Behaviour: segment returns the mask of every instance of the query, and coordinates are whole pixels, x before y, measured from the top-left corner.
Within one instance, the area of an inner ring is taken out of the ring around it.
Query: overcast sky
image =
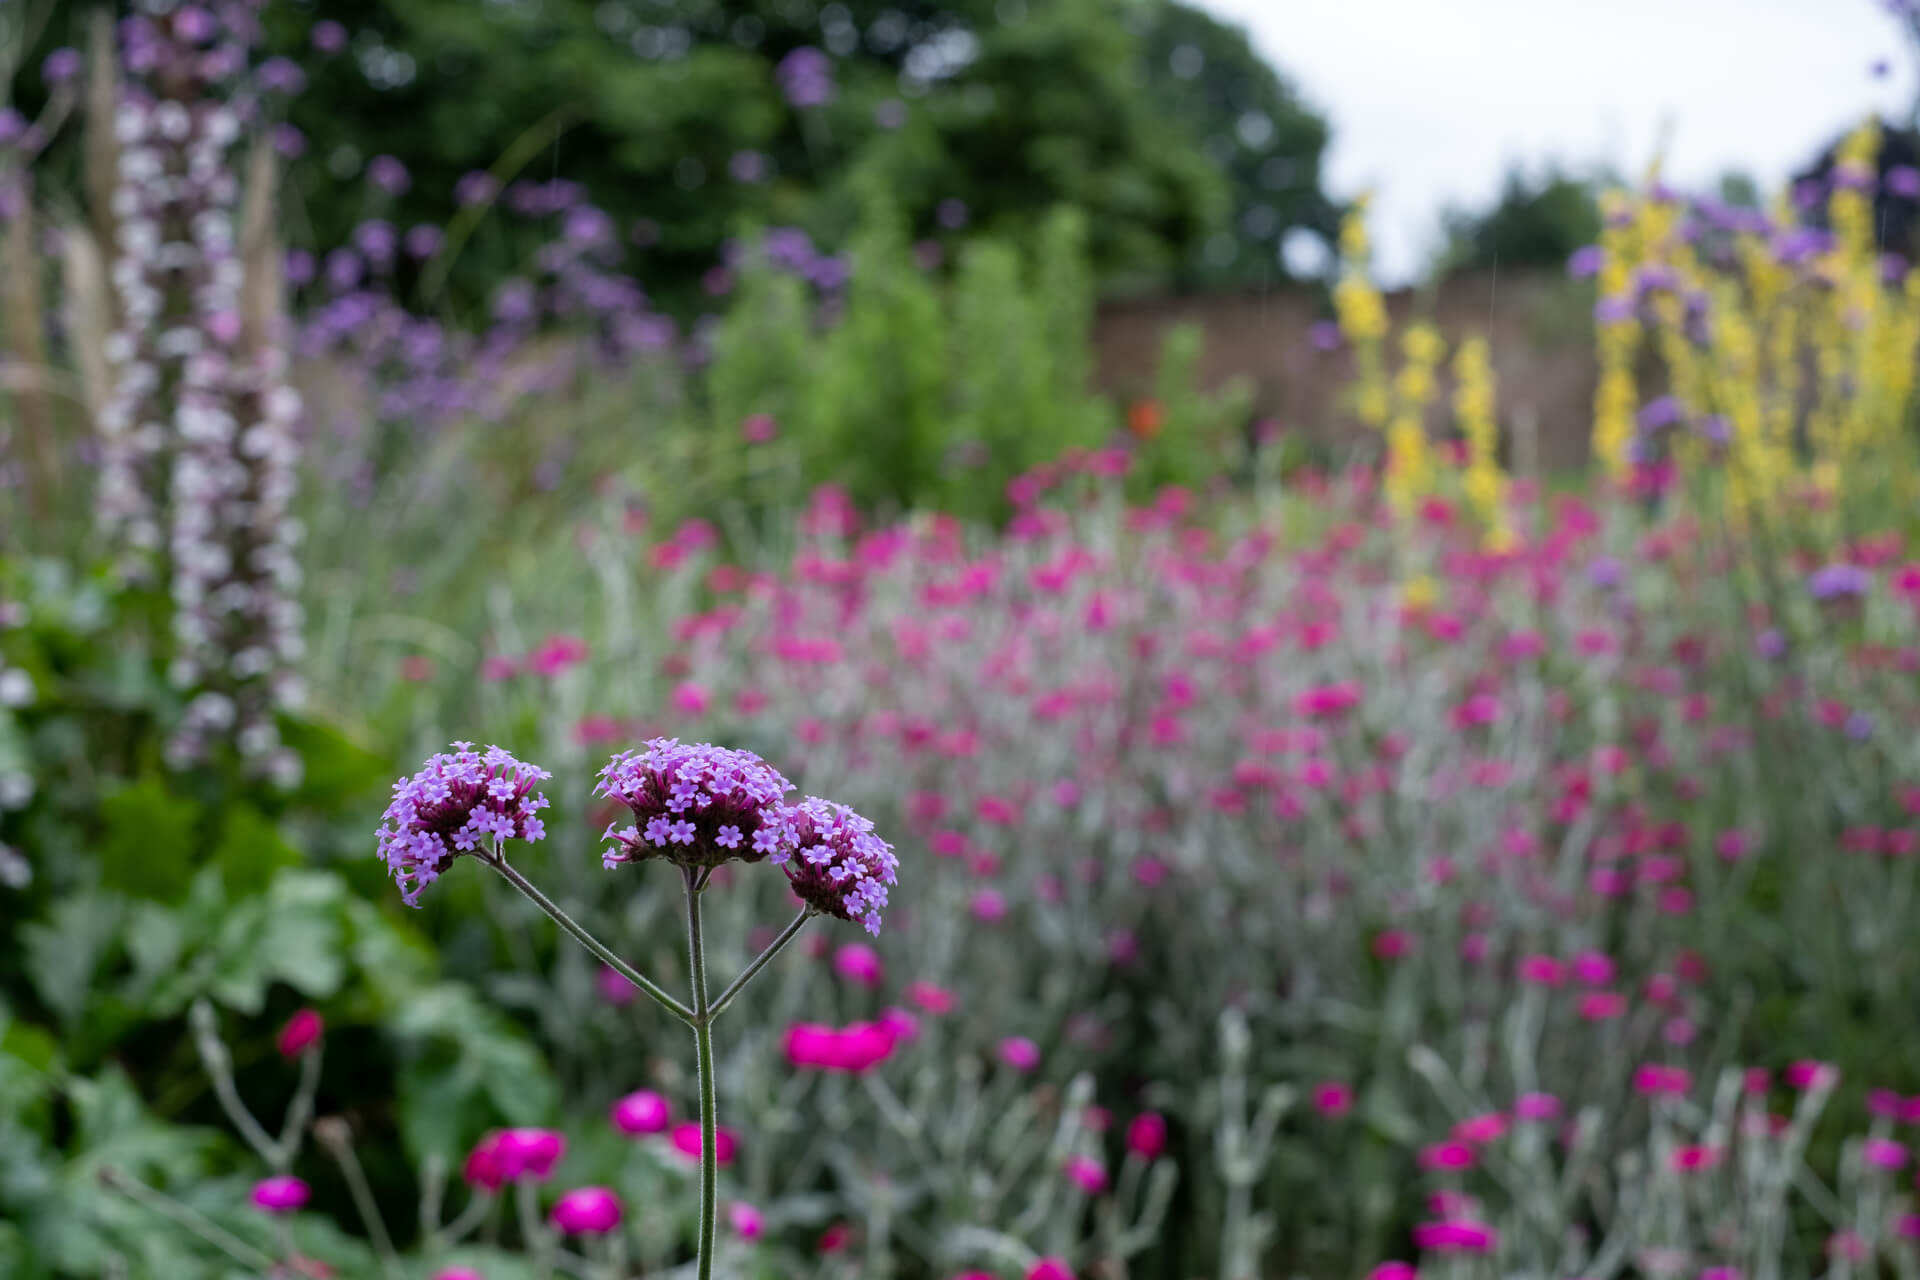
[[[1495,196],[1509,162],[1557,158],[1577,168],[1602,161],[1637,176],[1653,155],[1668,122],[1667,173],[1681,185],[1708,187],[1724,171],[1742,169],[1771,189],[1834,135],[1876,108],[1902,116],[1913,95],[1914,61],[1877,0],[1202,0],[1209,9],[1247,26],[1257,47],[1330,118],[1333,131],[1326,186],[1337,197],[1375,191],[1374,227],[1382,275],[1398,279],[1414,270],[1437,237],[1438,213],[1447,202],[1481,205]],[[1892,64],[1885,79],[1873,78],[1871,65],[1881,58]]]

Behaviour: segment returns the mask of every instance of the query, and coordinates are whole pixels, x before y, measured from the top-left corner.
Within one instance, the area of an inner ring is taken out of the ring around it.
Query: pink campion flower
[[[1464,1170],[1473,1166],[1476,1158],[1472,1147],[1461,1141],[1446,1141],[1425,1146],[1419,1153],[1418,1161],[1422,1168],[1435,1171],[1450,1170]]]
[[[771,442],[778,434],[777,420],[771,414],[761,413],[753,413],[744,418],[741,424],[741,435],[744,441],[750,444],[763,444]]]
[[[675,710],[687,716],[698,716],[704,714],[711,702],[711,697],[705,687],[695,682],[687,681],[677,686],[673,692],[672,699]]]
[[[513,678],[519,673],[519,664],[517,659],[503,655],[490,655],[481,661],[480,672],[481,678],[493,683]]]
[[[734,1201],[729,1204],[727,1212],[729,1225],[737,1235],[746,1240],[756,1240],[762,1235],[764,1228],[763,1216],[755,1206],[742,1201]]]
[[[1518,967],[1518,975],[1521,981],[1532,985],[1559,986],[1564,980],[1564,971],[1560,961],[1553,957],[1542,955],[1530,955],[1522,958]]]
[[[432,1280],[486,1280],[484,1274],[476,1269],[462,1266],[455,1266],[441,1269],[433,1273]]]
[[[1595,951],[1583,951],[1574,957],[1571,966],[1575,978],[1586,986],[1604,987],[1612,981],[1616,971],[1616,964],[1608,955]]]
[[[1903,1168],[1907,1162],[1909,1153],[1905,1144],[1891,1139],[1870,1137],[1863,1142],[1861,1150],[1862,1158],[1868,1164],[1879,1169],[1896,1170]]]
[[[655,1134],[665,1131],[670,1123],[670,1108],[666,1099],[656,1092],[642,1089],[628,1094],[616,1101],[610,1112],[611,1123],[619,1131],[628,1136],[639,1136]]]
[[[1864,1238],[1852,1231],[1840,1231],[1829,1237],[1826,1243],[1827,1252],[1831,1255],[1849,1262],[1863,1262],[1872,1255],[1872,1248]]]
[[[1747,833],[1738,829],[1730,829],[1719,834],[1716,840],[1715,847],[1717,856],[1725,861],[1737,861],[1751,851],[1753,842]]]
[[[969,912],[976,919],[989,924],[1004,920],[1008,912],[1008,904],[1004,895],[995,889],[985,888],[975,892],[969,900]]]
[[[1329,1118],[1338,1118],[1350,1112],[1354,1099],[1353,1090],[1348,1084],[1338,1081],[1327,1081],[1315,1086],[1312,1097],[1313,1106],[1320,1114]]]
[[[496,1131],[485,1136],[473,1147],[463,1163],[462,1177],[474,1190],[496,1194],[512,1179],[499,1144],[500,1133]]]
[[[1722,1153],[1718,1147],[1699,1145],[1689,1145],[1676,1148],[1671,1155],[1672,1166],[1678,1172],[1697,1172],[1711,1169],[1719,1163]]]
[[[1637,1092],[1651,1096],[1673,1096],[1684,1095],[1691,1086],[1691,1078],[1686,1069],[1658,1064],[1646,1064],[1637,1069],[1634,1076],[1634,1086]]]
[[[1380,1263],[1368,1272],[1367,1280],[1419,1280],[1417,1269],[1411,1264],[1397,1260]]]
[[[1903,1099],[1896,1091],[1880,1088],[1868,1090],[1866,1098],[1866,1107],[1870,1114],[1878,1118],[1896,1120],[1900,1119],[1903,1109]]]
[[[887,903],[888,887],[896,883],[898,862],[891,846],[874,834],[872,823],[845,806],[810,797],[781,811],[781,838],[770,860],[784,868],[794,893],[812,908],[840,919],[861,922],[870,934],[878,935],[881,925],[881,910]]]
[[[1771,1072],[1763,1068],[1749,1068],[1743,1072],[1743,1092],[1749,1096],[1763,1096],[1770,1091],[1772,1084]]]
[[[1148,1160],[1156,1159],[1164,1150],[1167,1142],[1167,1125],[1163,1116],[1153,1112],[1146,1112],[1135,1116],[1129,1124],[1126,1134],[1126,1146],[1129,1151]]]
[[[319,1013],[311,1008],[303,1008],[293,1015],[279,1033],[276,1043],[279,1052],[283,1058],[292,1059],[319,1043],[324,1031],[324,1021]]]
[[[1611,991],[1595,991],[1582,994],[1577,1004],[1577,1015],[1586,1021],[1603,1021],[1617,1019],[1626,1013],[1628,1005],[1626,995]]]
[[[1387,960],[1402,958],[1410,952],[1412,946],[1411,939],[1406,933],[1396,930],[1385,930],[1375,936],[1372,943],[1372,950],[1376,957]]]
[[[589,650],[585,640],[571,635],[557,634],[548,637],[527,659],[527,669],[538,675],[553,677],[586,660]]]
[[[908,999],[925,1012],[937,1015],[949,1014],[957,1005],[952,994],[936,984],[922,980],[916,980],[908,985],[906,992]]]
[[[1041,1056],[1039,1048],[1034,1041],[1026,1037],[1014,1036],[1001,1040],[997,1054],[1005,1064],[1023,1073],[1033,1071],[1039,1064]]]
[[[1743,1280],[1742,1273],[1736,1268],[1729,1266],[1711,1266],[1701,1270],[1698,1280]]]
[[[1907,1214],[1900,1217],[1896,1224],[1896,1234],[1903,1238],[1920,1240],[1920,1214]]]
[[[602,964],[596,974],[597,989],[602,999],[614,1007],[623,1007],[633,1002],[639,991],[628,978],[612,967]]]
[[[1497,1245],[1498,1235],[1490,1226],[1466,1219],[1456,1219],[1436,1222],[1425,1222],[1414,1225],[1412,1235],[1415,1246],[1426,1252],[1445,1253],[1488,1253]]]
[[[866,943],[852,942],[840,946],[834,954],[833,966],[836,973],[844,979],[869,988],[878,988],[884,980],[884,967],[879,953]]]
[[[1829,1087],[1840,1079],[1838,1069],[1831,1064],[1809,1059],[1803,1059],[1790,1064],[1783,1073],[1784,1080],[1790,1087],[1803,1090],[1819,1087]]]
[[[853,1236],[852,1228],[845,1221],[832,1223],[820,1236],[816,1244],[817,1251],[825,1256],[841,1252],[851,1243]]]
[[[1517,1119],[1529,1121],[1541,1121],[1551,1119],[1558,1115],[1561,1108],[1559,1100],[1551,1094],[1536,1092],[1521,1094],[1515,1101],[1514,1112]]]
[[[1042,1258],[1026,1272],[1025,1280],[1075,1280],[1075,1276],[1069,1265],[1063,1260],[1055,1258]]]
[[[1476,1145],[1483,1145],[1496,1141],[1505,1135],[1509,1127],[1508,1119],[1503,1113],[1495,1112],[1468,1118],[1456,1123],[1450,1134],[1455,1140]]]
[[[1084,1192],[1090,1195],[1098,1195],[1106,1189],[1108,1182],[1106,1170],[1099,1161],[1085,1155],[1073,1155],[1065,1161],[1064,1172],[1068,1179]]]
[[[636,822],[622,830],[610,823],[602,838],[610,842],[601,857],[605,867],[659,857],[684,867],[715,867],[733,859],[754,862],[771,857],[776,863],[793,848],[794,832],[784,797],[793,785],[755,753],[655,737],[642,750],[616,754],[600,772],[593,794],[627,805]]]
[[[500,1161],[508,1179],[516,1181],[524,1179],[540,1182],[546,1181],[563,1158],[567,1147],[565,1136],[556,1130],[536,1128],[512,1128],[499,1133],[496,1140]]]
[[[257,1182],[251,1190],[250,1199],[256,1208],[270,1214],[290,1213],[304,1206],[310,1198],[310,1189],[302,1179],[288,1175],[276,1175]]]
[[[686,1122],[674,1127],[671,1131],[670,1140],[675,1150],[680,1154],[696,1161],[700,1158],[702,1142],[701,1126],[696,1122]],[[715,1132],[715,1159],[718,1164],[723,1166],[732,1163],[737,1149],[737,1137],[732,1131],[718,1126]]]
[[[577,1235],[606,1235],[616,1230],[622,1221],[622,1208],[618,1196],[606,1187],[590,1186],[573,1189],[563,1194],[555,1204],[550,1216],[551,1223],[562,1233]]]
[[[477,853],[488,841],[496,846],[508,839],[540,840],[546,832],[537,812],[549,806],[545,796],[533,791],[534,782],[551,777],[547,771],[520,761],[496,745],[476,754],[469,742],[456,742],[452,753],[431,756],[417,773],[397,781],[377,835],[378,851],[401,890],[403,902],[417,907],[419,893],[447,870],[458,855]]]
[[[897,1006],[889,1006],[881,1012],[876,1025],[887,1033],[895,1044],[907,1044],[918,1039],[921,1030],[920,1019],[908,1010]]]

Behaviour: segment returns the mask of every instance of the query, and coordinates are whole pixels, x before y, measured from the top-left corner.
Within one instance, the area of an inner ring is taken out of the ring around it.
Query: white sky
[[[1337,199],[1371,188],[1376,194],[1372,221],[1381,276],[1397,280],[1416,270],[1437,238],[1439,210],[1448,202],[1483,207],[1497,192],[1509,160],[1535,165],[1552,156],[1577,169],[1603,161],[1636,178],[1659,147],[1663,122],[1670,123],[1665,172],[1677,185],[1704,188],[1730,168],[1748,172],[1770,191],[1828,140],[1876,108],[1900,118],[1913,97],[1914,62],[1879,0],[1201,0],[1210,10],[1247,27],[1257,48],[1330,118],[1333,134],[1325,186]],[[1869,68],[1881,57],[1892,63],[1887,78],[1875,80]]]

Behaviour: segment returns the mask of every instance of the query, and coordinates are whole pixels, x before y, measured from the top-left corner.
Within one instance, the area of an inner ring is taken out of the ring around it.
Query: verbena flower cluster
[[[111,273],[119,322],[105,344],[113,385],[98,420],[102,448],[97,517],[129,576],[165,589],[172,605],[171,683],[192,695],[167,755],[176,767],[201,760],[216,743],[230,741],[255,770],[289,783],[299,775],[299,759],[280,743],[274,711],[299,705],[305,690],[291,667],[303,654],[298,523],[291,510],[297,489],[299,395],[289,388],[268,281],[249,279],[236,224],[242,188],[231,160],[243,137],[243,108],[226,100],[260,32],[252,5],[227,5],[220,12],[152,3],[121,25],[123,60],[131,80],[114,121],[119,145]]]
[[[418,905],[419,892],[439,877],[459,855],[475,853],[489,840],[497,843],[513,838],[538,842],[546,833],[538,812],[548,807],[547,797],[533,790],[535,783],[551,776],[547,771],[520,761],[498,746],[489,746],[484,753],[474,752],[472,743],[456,742],[454,752],[432,755],[417,773],[398,780],[378,834],[378,848],[408,905]]]
[[[594,793],[626,804],[636,821],[622,830],[610,823],[604,837],[613,843],[602,855],[605,867],[657,857],[685,866],[713,866],[732,859],[753,862],[781,854],[790,848],[784,798],[794,785],[752,752],[656,737],[640,751],[617,754],[601,771]]]
[[[896,883],[897,859],[890,845],[874,834],[874,824],[844,805],[810,797],[787,809],[782,816],[782,843],[771,859],[784,868],[797,895],[810,906],[824,913],[863,924],[869,933],[878,935],[890,885]]]

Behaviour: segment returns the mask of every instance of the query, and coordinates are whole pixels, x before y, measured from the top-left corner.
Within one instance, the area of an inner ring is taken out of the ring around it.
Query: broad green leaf
[[[100,852],[103,885],[132,896],[162,902],[178,902],[185,897],[190,881],[200,806],[190,799],[171,794],[159,780],[149,778],[117,790],[100,803],[105,827]]]

